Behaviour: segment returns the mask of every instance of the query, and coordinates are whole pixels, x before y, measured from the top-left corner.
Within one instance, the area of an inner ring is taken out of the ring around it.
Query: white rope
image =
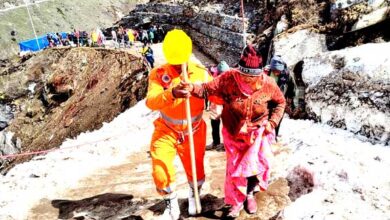
[[[25,6],[27,10],[29,17],[30,21],[35,37],[38,47],[39,51],[41,49],[39,43],[36,33],[35,28],[33,24],[31,15],[27,4],[27,0],[24,0],[25,4]]]

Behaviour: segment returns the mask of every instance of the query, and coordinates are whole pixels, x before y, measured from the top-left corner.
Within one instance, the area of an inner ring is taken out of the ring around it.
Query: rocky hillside
[[[54,48],[42,52],[0,69],[0,105],[5,111],[6,115],[10,115],[10,120],[2,120],[3,124],[0,134],[0,155],[5,155],[13,153],[51,149],[57,147],[67,138],[73,137],[82,132],[99,128],[103,123],[111,120],[120,113],[144,98],[147,86],[146,68],[140,58],[126,52],[107,49],[79,48],[64,48],[58,49]],[[0,167],[9,167],[9,163],[13,164],[28,159],[24,156],[17,160],[0,160]]]
[[[96,27],[109,27],[135,6],[135,0],[124,0],[114,1],[110,0],[90,1],[80,1],[76,2],[71,0],[44,0],[40,1],[31,1],[28,5],[38,37],[49,32],[58,32],[63,31],[70,32],[75,28],[79,30],[84,30],[89,32]],[[34,35],[25,5],[23,0],[2,0],[0,3],[0,59],[4,59],[17,54],[19,51],[18,42],[35,37]]]

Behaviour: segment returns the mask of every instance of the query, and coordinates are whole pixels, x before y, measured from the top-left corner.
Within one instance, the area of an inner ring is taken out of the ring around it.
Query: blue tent
[[[37,51],[42,50],[50,45],[47,39],[47,35],[43,35],[38,37],[37,36],[37,40],[34,38],[20,42],[19,43],[20,51],[24,52],[25,51]],[[68,35],[64,32],[59,33],[61,34],[62,38],[64,38]],[[55,34],[53,33],[49,33],[53,36],[55,36]],[[37,42],[38,39],[38,44]],[[39,47],[38,45],[39,42]]]

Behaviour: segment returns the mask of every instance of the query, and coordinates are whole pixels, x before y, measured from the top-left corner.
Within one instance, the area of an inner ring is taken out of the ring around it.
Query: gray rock
[[[298,62],[302,60],[306,57],[310,57],[315,56],[327,51],[325,35],[316,33],[308,29],[303,29],[305,30],[300,30],[293,33],[283,34],[277,36],[274,40],[273,50],[275,55],[281,55],[283,59],[291,70]]]
[[[194,43],[198,45],[211,45],[206,47],[201,47],[203,52],[210,55],[213,59],[218,60],[225,60],[228,64],[232,66],[236,63],[241,51],[239,48],[230,47],[228,44],[218,40],[214,38],[210,38],[210,37],[199,32],[198,30],[190,28],[185,29],[189,34],[191,37]]]
[[[361,134],[369,138],[372,142],[385,144],[389,142],[390,128],[389,96],[390,96],[389,84],[390,80],[390,56],[386,51],[390,50],[390,43],[383,43],[379,44],[369,44],[358,47],[323,53],[318,56],[304,59],[304,65],[302,74],[304,82],[309,86],[305,96],[310,117],[314,119],[320,118],[321,122],[337,127],[344,128],[352,132]],[[372,54],[381,54],[381,56],[372,56]],[[334,65],[339,64],[342,59],[342,65]],[[338,123],[343,120],[345,123]]]
[[[380,7],[385,4],[386,0],[368,0],[368,4],[375,9],[379,8]]]
[[[360,19],[352,26],[351,31],[354,31],[362,29],[379,23],[390,17],[390,7],[385,7],[376,10],[366,15],[362,15]]]
[[[14,116],[12,112],[12,108],[8,105],[4,105],[0,104],[0,131],[7,127],[9,122],[13,119]]]
[[[14,154],[20,152],[21,148],[21,142],[19,138],[16,138],[12,135],[15,135],[11,132],[1,131],[0,134],[0,155],[5,155]],[[4,162],[5,164],[6,160],[7,159],[1,159],[0,157],[0,169],[2,166]]]
[[[225,15],[220,13],[216,13],[211,11],[207,11],[200,13],[197,19],[199,19],[212,25],[219,27],[223,29],[228,30],[235,32],[242,32],[243,28],[242,19],[238,17],[227,15]]]
[[[338,10],[350,7],[351,6],[356,5],[356,4],[364,2],[364,0],[335,0],[331,7],[332,12],[334,10]]]
[[[233,32],[214,26],[208,24],[202,21],[197,19],[197,20],[192,21],[188,24],[194,29],[199,30],[199,32],[212,38],[214,38],[226,43],[232,47],[241,48],[243,48],[243,36],[241,33]]]

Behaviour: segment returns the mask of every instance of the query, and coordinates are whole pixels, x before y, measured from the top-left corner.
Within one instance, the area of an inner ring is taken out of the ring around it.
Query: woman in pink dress
[[[223,110],[221,115],[223,126],[222,131],[227,158],[225,186],[225,203],[231,205],[228,217],[237,217],[244,206],[245,200],[248,212],[252,214],[257,212],[257,205],[253,194],[254,190],[257,185],[263,190],[267,189],[270,167],[268,155],[271,151],[270,146],[274,139],[274,130],[281,119],[285,108],[285,98],[274,80],[262,72],[262,58],[250,44],[244,50],[241,56],[237,69],[232,69],[217,77],[213,81],[202,84],[188,84],[183,82],[177,89],[182,91],[182,97],[187,97],[191,95],[202,98],[211,96],[215,96],[223,100]],[[267,109],[270,102],[276,103],[276,108],[271,112]]]

